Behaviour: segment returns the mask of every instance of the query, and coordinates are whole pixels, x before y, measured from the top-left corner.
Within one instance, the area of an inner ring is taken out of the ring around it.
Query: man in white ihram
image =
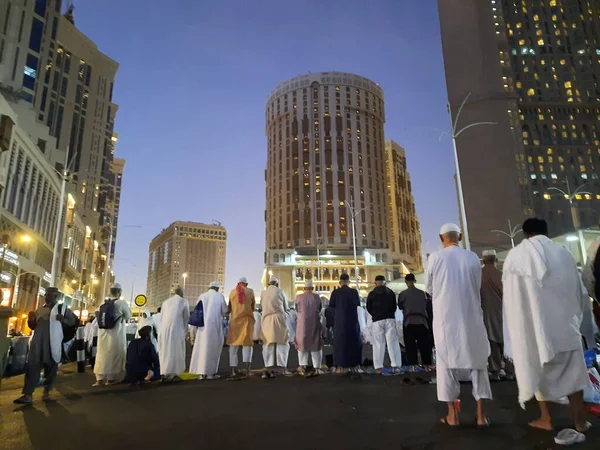
[[[220,286],[218,282],[214,281],[210,283],[209,291],[201,295],[198,301],[202,302],[204,323],[204,327],[192,327],[195,333],[195,337],[189,372],[198,375],[200,380],[207,379],[211,380],[219,378],[217,373],[224,342],[224,332],[222,324],[223,316],[228,315],[228,306],[223,295],[219,291]]]
[[[186,360],[186,339],[190,314],[189,304],[187,300],[183,298],[183,290],[179,287],[175,289],[175,294],[163,303],[161,313],[161,327],[159,333],[159,353],[160,367],[164,382],[180,381],[178,374],[185,372]]]
[[[458,244],[462,238],[460,228],[452,223],[443,226],[440,231],[440,238],[444,248],[431,255],[429,259],[426,283],[428,293],[433,297],[433,329],[436,347],[437,365],[437,384],[438,400],[448,403],[448,415],[440,421],[450,426],[454,427],[459,425],[460,402],[460,381],[471,381],[473,385],[473,395],[477,403],[477,427],[489,427],[489,419],[484,415],[483,400],[492,398],[492,394],[487,369],[487,362],[489,354],[489,344],[483,318],[480,293],[481,279],[481,265],[478,256],[473,252],[460,248]]]
[[[585,419],[585,407],[583,401],[583,391],[590,381],[584,361],[583,347],[580,329],[582,317],[586,308],[589,314],[589,297],[583,285],[573,257],[567,249],[547,238],[547,223],[540,219],[529,219],[524,222],[522,229],[527,238],[508,253],[503,269],[505,334],[509,340],[505,343],[507,354],[513,358],[519,391],[519,401],[522,406],[534,397],[538,400],[542,416],[528,425],[550,431],[553,427],[548,404],[568,397],[576,430],[583,434],[590,426]]]
[[[111,287],[110,296],[100,308],[98,320],[99,322],[97,355],[94,367],[94,372],[96,376],[96,382],[93,386],[97,387],[106,384],[113,384],[123,379],[125,372],[127,347],[126,328],[127,324],[131,318],[131,311],[126,301],[120,299],[122,291],[120,284],[116,283]]]

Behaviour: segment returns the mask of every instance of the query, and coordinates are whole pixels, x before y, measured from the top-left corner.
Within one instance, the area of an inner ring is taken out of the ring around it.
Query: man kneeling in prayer
[[[133,384],[154,381],[160,379],[160,370],[158,354],[151,340],[152,326],[145,326],[138,330],[140,338],[133,340],[129,345],[127,350],[126,375],[125,382]]]
[[[513,358],[519,391],[519,402],[521,406],[534,397],[538,400],[542,416],[528,425],[550,431],[553,427],[547,402],[556,402],[568,396],[576,431],[585,432],[590,426],[585,419],[585,409],[583,401],[583,391],[589,380],[584,358],[580,329],[584,309],[589,307],[589,298],[582,283],[574,258],[565,247],[548,239],[547,223],[540,219],[527,219],[522,228],[526,238],[508,253],[503,269],[505,331],[508,337],[507,354]]]

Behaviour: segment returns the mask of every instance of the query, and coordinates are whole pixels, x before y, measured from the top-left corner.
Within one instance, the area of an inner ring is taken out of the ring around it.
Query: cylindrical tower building
[[[280,84],[269,96],[266,107],[266,131],[268,152],[266,172],[266,264],[269,271],[277,270],[281,264],[294,266],[291,276],[293,286],[307,278],[320,281],[329,276],[334,284],[341,271],[355,272],[351,261],[353,244],[350,205],[354,204],[356,212],[356,243],[362,266],[364,255],[370,254],[373,249],[389,250],[384,131],[385,118],[383,92],[376,83],[358,75],[336,72],[322,72],[300,76]],[[320,260],[325,253],[328,258],[340,257],[340,268],[334,272],[326,266],[334,264],[332,260]],[[373,252],[379,263],[388,263],[388,254]],[[314,259],[303,263],[314,267],[298,269],[301,257]],[[316,255],[320,268],[314,268]],[[361,268],[361,279],[366,277]],[[323,264],[323,274],[318,274]]]
[[[376,83],[357,75],[337,72],[311,73],[294,78],[279,85],[270,95],[266,107],[266,131],[268,146],[266,177],[266,240],[268,249],[313,248],[318,244],[343,248],[352,246],[351,216],[346,204],[353,199],[357,210],[363,210],[356,215],[357,248],[388,248],[384,137],[384,124],[385,120],[383,91]]]

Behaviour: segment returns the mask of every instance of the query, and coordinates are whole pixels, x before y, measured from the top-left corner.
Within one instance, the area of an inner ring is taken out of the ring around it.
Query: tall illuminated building
[[[600,20],[600,4],[590,0],[489,0],[439,0],[438,4],[449,100],[453,119],[467,94],[471,94],[460,117],[459,129],[474,122],[489,121],[497,125],[475,126],[458,137],[457,144],[468,222],[474,248],[492,244],[500,248],[510,246],[507,237],[490,233],[491,229],[508,229],[508,219],[514,224],[534,215],[547,219],[552,236],[574,230],[568,199],[549,188],[583,192],[573,199],[578,207],[577,216],[583,227],[597,225],[600,206],[598,175],[600,164]]]
[[[282,288],[291,297],[301,290],[306,279],[312,279],[320,293],[327,295],[337,285],[341,274],[347,271],[354,283],[358,275],[363,295],[376,274],[393,275],[394,268],[389,244],[388,215],[386,195],[386,159],[384,145],[384,128],[385,116],[383,92],[377,83],[357,75],[337,72],[323,72],[304,75],[289,80],[276,87],[269,96],[266,107],[267,163],[265,174],[266,184],[266,264],[265,279],[272,274],[280,279]],[[354,206],[357,254],[359,262],[359,274],[355,273],[354,262],[351,211],[347,206]]]
[[[200,295],[208,290],[211,281],[217,281],[224,287],[227,232],[225,228],[220,225],[212,225],[193,222],[176,221],[163,230],[152,240],[149,246],[149,257],[147,287],[148,307],[155,311],[171,294],[172,290],[178,286],[184,287],[184,296],[190,301],[190,306],[195,306]]]
[[[392,255],[395,264],[404,264],[411,272],[419,273],[423,271],[421,234],[419,221],[416,211],[410,176],[407,169],[405,149],[392,140],[387,140],[385,144],[386,160],[386,176],[388,195],[388,201],[390,240]]]

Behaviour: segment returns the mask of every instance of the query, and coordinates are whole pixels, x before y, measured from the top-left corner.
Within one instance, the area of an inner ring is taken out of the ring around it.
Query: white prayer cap
[[[209,286],[209,288],[220,288],[220,286],[219,282],[215,281],[212,281]]]
[[[239,277],[238,283],[241,283],[248,284],[247,278],[245,277],[241,277],[240,279]]]
[[[122,290],[122,288],[120,284],[118,283],[116,283],[112,285],[111,290]]]
[[[273,284],[279,284],[279,280],[275,277],[272,276],[269,281],[269,284],[275,285]]]
[[[313,281],[311,280],[306,280],[305,283],[305,287],[306,289],[310,289],[314,288]]]
[[[490,256],[496,256],[496,254],[497,254],[495,250],[483,250],[482,255],[483,257]]]
[[[452,232],[461,233],[460,227],[457,225],[453,223],[447,223],[441,227],[439,235],[442,236],[448,233]]]

